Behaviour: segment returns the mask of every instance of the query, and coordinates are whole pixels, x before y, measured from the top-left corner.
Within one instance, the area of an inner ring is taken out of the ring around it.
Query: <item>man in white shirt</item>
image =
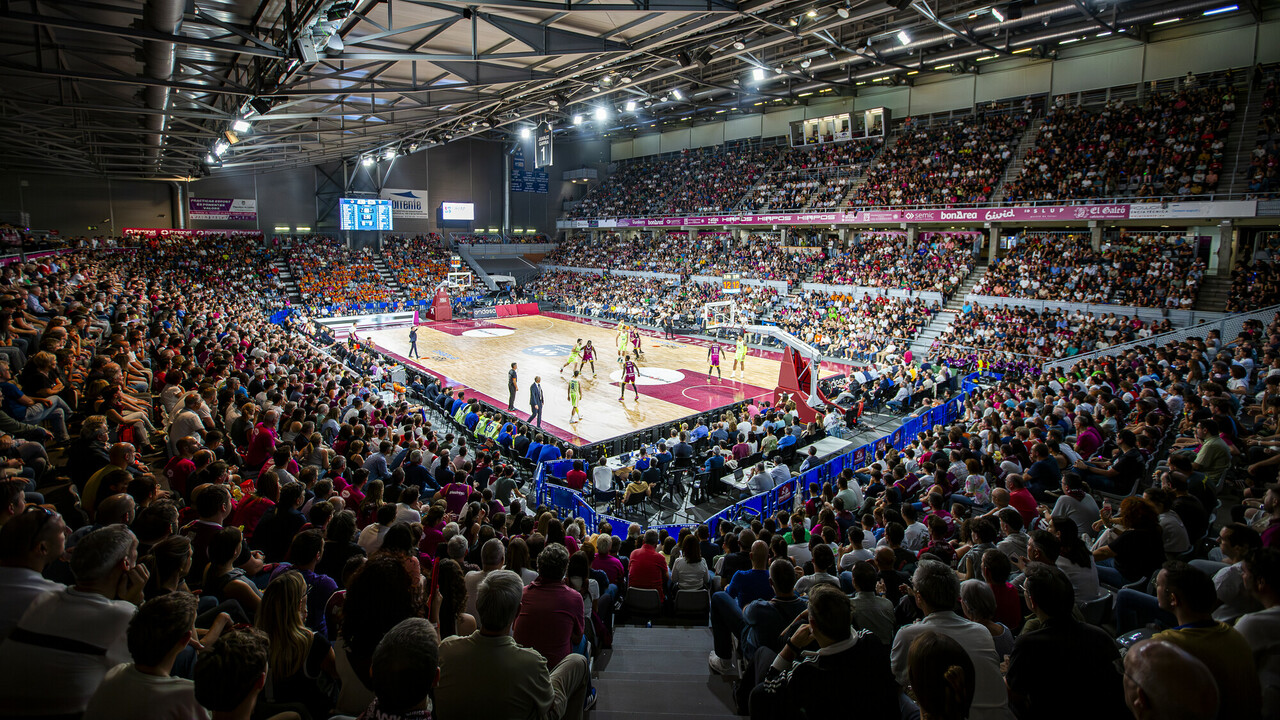
[[[85,720],[130,720],[138,717],[203,719],[209,715],[195,699],[194,684],[190,679],[171,676],[174,663],[192,639],[198,602],[194,596],[186,592],[173,592],[156,597],[142,605],[128,626],[127,641],[134,662],[118,665],[110,670],[90,700],[84,716]],[[224,614],[220,618],[219,627],[229,619]]]
[[[172,417],[167,438],[169,456],[172,457],[178,454],[176,443],[181,438],[188,437],[203,438],[205,428],[204,423],[197,410],[201,404],[201,399],[198,393],[190,392],[184,396],[181,408]]]
[[[70,715],[82,713],[109,669],[130,660],[125,631],[140,601],[149,572],[137,563],[137,539],[124,525],[111,525],[92,532],[79,542],[71,560],[71,570],[76,579],[76,586],[40,595],[31,605],[0,648],[0,704],[6,713],[21,715],[45,714]]]
[[[6,638],[30,605],[37,597],[49,591],[66,589],[64,585],[44,579],[42,574],[46,567],[64,553],[68,528],[58,513],[30,504],[26,509],[13,517],[0,528],[0,643]]]
[[[1254,552],[1244,563],[1244,581],[1248,590],[1264,609],[1244,615],[1236,622],[1235,628],[1246,640],[1253,651],[1255,664],[1259,674],[1263,693],[1262,702],[1263,717],[1280,717],[1280,549],[1270,548]]]
[[[992,636],[983,626],[965,619],[956,613],[959,594],[959,580],[952,569],[938,561],[924,560],[918,564],[913,580],[914,588],[909,591],[916,604],[925,615],[923,619],[900,629],[895,636],[891,652],[891,669],[902,688],[910,686],[907,658],[912,642],[923,633],[930,630],[956,640],[969,655],[974,665],[976,684],[969,716],[970,720],[1013,720],[1014,716],[1009,707],[1007,694]]]

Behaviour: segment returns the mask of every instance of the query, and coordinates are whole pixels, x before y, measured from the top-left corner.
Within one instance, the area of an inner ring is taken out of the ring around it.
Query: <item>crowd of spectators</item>
[[[1031,362],[1072,357],[1077,354],[1102,350],[1117,344],[1142,340],[1175,329],[1168,320],[1150,321],[1108,313],[1096,316],[1091,312],[1046,309],[1041,312],[1018,304],[998,307],[966,306],[956,316],[945,331],[933,341],[929,357],[935,360],[963,360],[975,354],[991,357],[1011,355],[1026,356]]]
[[[1229,294],[1225,310],[1229,313],[1246,312],[1280,304],[1280,268],[1277,268],[1273,239],[1260,238],[1259,243],[1266,243],[1254,256],[1250,263],[1240,263],[1232,270]]]
[[[1252,196],[1260,198],[1275,198],[1280,190],[1280,129],[1280,81],[1277,77],[1277,70],[1273,68],[1266,78],[1261,100],[1262,113],[1259,119],[1255,141],[1255,146],[1251,153],[1247,173],[1247,191]]]
[[[703,304],[729,299],[735,301],[740,322],[754,323],[763,318],[779,299],[779,292],[771,286],[742,284],[740,293],[729,296],[723,295],[721,282],[679,281],[604,273],[600,274],[565,271],[545,272],[536,280],[525,287],[525,292],[535,300],[560,303],[580,315],[663,326],[669,320],[678,325],[696,326],[701,322]]]
[[[1023,160],[1022,174],[1005,185],[1004,200],[1012,202],[1131,196],[1195,196],[1214,192],[1218,187],[1227,149],[1227,132],[1235,116],[1235,90],[1229,83],[1203,87],[1195,84],[1176,92],[1154,93],[1137,105],[1119,99],[1109,101],[1099,109],[1069,105],[1059,97],[1043,122],[1035,145]]]
[[[395,293],[383,281],[374,262],[375,249],[352,250],[337,238],[317,238],[314,242],[294,243],[287,256],[288,265],[297,285],[303,303],[311,308],[336,307],[354,308],[366,304],[393,301]]]
[[[847,250],[829,249],[827,258],[818,265],[813,275],[813,282],[843,285],[908,289],[914,291],[935,291],[949,296],[973,268],[972,236],[962,233],[921,233],[915,247],[906,247],[906,232],[863,232],[856,235]]]
[[[1020,137],[1028,124],[1029,112],[1012,110],[988,113],[975,118],[923,127],[909,119],[900,129],[898,140],[881,153],[868,173],[865,181],[849,199],[850,206],[883,206],[896,205],[981,203],[989,200],[1016,148]]]
[[[392,236],[383,238],[381,254],[386,265],[403,292],[398,297],[413,300],[431,298],[438,284],[445,279],[450,269],[450,252],[442,245],[438,235],[432,232],[431,236],[418,236],[412,237]]]
[[[693,241],[684,233],[653,232],[644,234],[634,240],[627,240],[617,233],[605,233],[595,242],[586,234],[572,235],[547,256],[546,263],[563,266],[670,273],[682,275],[720,276],[729,272],[739,273],[745,278],[796,283],[804,280],[822,258],[808,251],[785,247],[777,233],[752,233],[741,243],[722,233],[702,233]]]
[[[776,325],[822,350],[824,355],[866,363],[882,363],[905,352],[910,343],[929,322],[932,315],[941,309],[939,302],[928,303],[918,298],[912,299],[877,297],[866,294],[860,297],[838,293],[809,290],[783,299],[772,315]]]
[[[882,143],[876,142],[850,142],[788,148],[782,155],[775,170],[765,174],[743,203],[743,209],[755,212],[809,208],[831,208],[841,206],[853,183],[879,151]]]
[[[521,449],[545,461],[571,452],[519,425],[490,434],[495,417],[460,391],[429,382],[421,396],[480,432],[433,426],[419,407],[382,397],[365,364],[378,358],[357,341],[324,349],[310,342],[317,329],[267,321],[282,299],[275,277],[244,271],[265,259],[261,248],[225,238],[150,243],[140,252],[83,252],[7,266],[0,276],[0,310],[8,321],[0,377],[0,450],[6,458],[0,518],[0,710],[15,716],[246,718],[292,713],[301,718],[578,717],[595,702],[588,656],[610,642],[611,605],[627,588],[711,587],[712,671],[740,677],[734,694],[753,717],[831,716],[856,706],[874,717],[1021,718],[1105,716],[1267,718],[1280,714],[1276,608],[1280,606],[1280,320],[1246,322],[1238,338],[1209,336],[1128,348],[1118,357],[1088,358],[1054,375],[1010,374],[972,390],[955,425],[925,429],[897,451],[880,450],[824,486],[805,487],[781,513],[668,537],[638,527],[626,538],[526,503],[507,457]],[[791,321],[861,318],[893,335],[932,312],[917,301],[891,312],[854,299],[812,295]],[[908,412],[931,406],[956,378],[901,364],[878,381],[874,393]],[[766,437],[820,434],[798,426],[790,406],[768,411]],[[696,302],[720,287],[679,285],[673,301]],[[610,292],[644,301],[655,286],[619,286]],[[1113,636],[1145,635],[1120,658]],[[600,283],[651,282],[604,276]]]
[[[1104,240],[1095,251],[1089,237],[1082,233],[1025,233],[1011,238],[1012,247],[1006,255],[993,261],[973,291],[977,295],[1027,298],[1068,302],[1190,309],[1194,303],[1207,266],[1199,251],[1198,238],[1160,234],[1138,235],[1125,233],[1113,240]]]

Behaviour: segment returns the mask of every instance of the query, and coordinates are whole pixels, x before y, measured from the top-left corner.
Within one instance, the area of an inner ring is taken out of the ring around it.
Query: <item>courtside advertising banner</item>
[[[395,188],[384,188],[381,192],[380,198],[392,201],[393,218],[402,219],[430,219],[432,215],[427,204],[428,194],[426,190]]]
[[[256,199],[203,198],[189,198],[189,218],[194,221],[257,221]]]

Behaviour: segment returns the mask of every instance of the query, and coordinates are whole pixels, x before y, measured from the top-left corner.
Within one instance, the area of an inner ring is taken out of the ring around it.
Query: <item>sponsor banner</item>
[[[598,227],[638,228],[758,225],[859,224],[911,222],[1030,222],[1129,218],[1131,209],[1142,206],[1122,204],[1086,205],[901,210],[864,210],[844,212],[784,213],[769,214],[698,216],[655,218],[630,218],[559,221],[556,226],[563,229]],[[1238,205],[1252,216],[1254,203],[1186,203],[1190,205]],[[1145,215],[1142,217],[1167,217],[1160,215]],[[1246,213],[1229,212],[1232,216]]]
[[[431,212],[428,206],[428,194],[426,190],[395,188],[384,188],[380,194],[381,199],[390,200],[392,204],[393,218],[416,219],[431,219]]]
[[[221,235],[252,236],[260,237],[264,234],[259,230],[227,229],[212,229],[200,230],[156,228],[124,228],[121,233],[127,237],[154,238],[158,239],[173,238],[192,238]]]
[[[1255,217],[1257,210],[1257,200],[1242,201],[1182,202],[1134,204],[1130,206],[1129,218],[1175,219],[1184,218],[1189,219],[1206,218]]]
[[[189,198],[189,216],[191,220],[212,221],[253,221],[257,220],[256,199],[204,198]]]
[[[498,317],[498,310],[496,306],[474,307],[471,316],[476,319],[490,319]]]

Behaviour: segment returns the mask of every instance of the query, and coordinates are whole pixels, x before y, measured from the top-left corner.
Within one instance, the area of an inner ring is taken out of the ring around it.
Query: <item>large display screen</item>
[[[474,219],[474,203],[444,202],[442,205],[442,219],[447,221],[462,220],[470,221]]]
[[[340,230],[350,230],[389,231],[393,229],[392,223],[393,211],[392,201],[385,199],[361,198],[340,198]]]

